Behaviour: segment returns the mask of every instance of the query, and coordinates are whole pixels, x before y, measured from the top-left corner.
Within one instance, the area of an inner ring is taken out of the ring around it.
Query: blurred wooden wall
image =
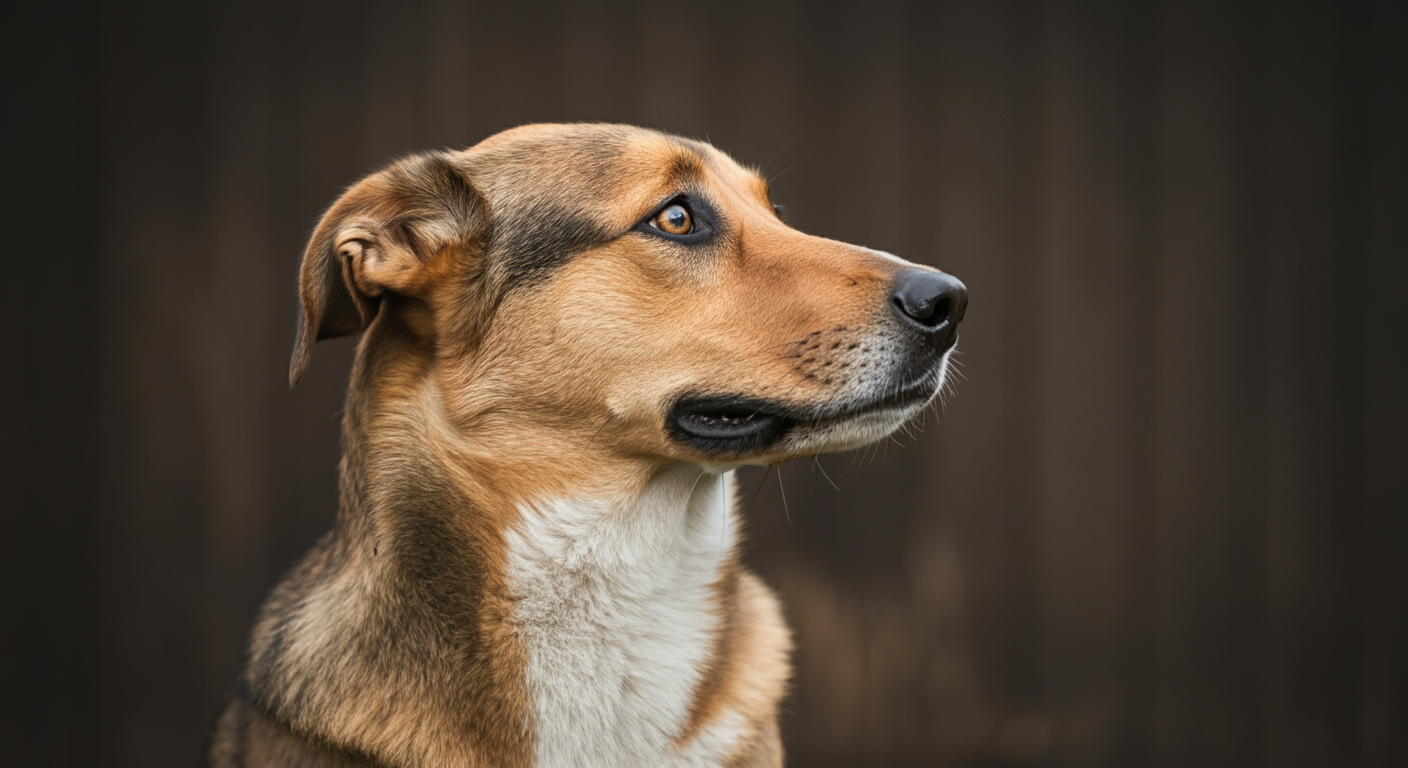
[[[793,766],[1408,766],[1408,452],[1406,7],[1399,2],[1045,2],[570,4],[250,1],[237,3],[36,3],[10,10],[4,30],[7,142],[4,261],[3,595],[0,749],[13,766],[173,766],[198,764],[209,724],[231,689],[256,603],[333,518],[339,413],[351,347],[330,343],[298,390],[286,390],[298,257],[314,220],[341,188],[399,153],[467,145],[504,127],[539,120],[623,120],[705,138],[770,173],[798,228],[890,250],[958,274],[972,290],[957,397],[919,433],[860,452],[743,474],[755,565],[782,593],[801,648],[784,730]]]

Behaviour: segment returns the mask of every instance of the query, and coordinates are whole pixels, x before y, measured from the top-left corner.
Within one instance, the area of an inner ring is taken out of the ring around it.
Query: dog
[[[414,154],[356,183],[324,214],[304,254],[300,275],[301,318],[290,370],[291,386],[304,377],[317,339],[360,334],[346,405],[336,525],[274,589],[257,618],[239,693],[219,719],[210,756],[216,768],[766,766],[783,764],[777,717],[789,676],[790,636],[773,593],[741,565],[732,469],[857,447],[886,437],[925,407],[942,388],[968,296],[958,279],[882,252],[804,234],[786,225],[764,179],[708,144],[627,125],[530,125],[500,133],[465,151]]]

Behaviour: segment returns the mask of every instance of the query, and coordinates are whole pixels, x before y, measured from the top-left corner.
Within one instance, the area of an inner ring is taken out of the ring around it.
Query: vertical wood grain
[[[798,637],[797,680],[782,723],[792,765],[1387,766],[1404,762],[1405,674],[1405,360],[1405,15],[1396,3],[1145,2],[729,3],[675,7],[641,2],[519,4],[310,0],[295,4],[62,3],[28,9],[4,30],[12,121],[21,127],[4,189],[11,283],[3,314],[11,346],[0,432],[7,531],[0,553],[11,620],[0,633],[3,731],[25,765],[192,765],[240,665],[244,635],[260,598],[334,518],[339,418],[352,344],[321,343],[306,381],[286,390],[298,261],[307,233],[341,188],[399,154],[467,144],[530,120],[620,120],[710,139],[742,162],[763,167],[799,229],[881,248],[954,272],[971,288],[957,395],[916,432],[856,453],[742,473],[754,566],[780,591]]]

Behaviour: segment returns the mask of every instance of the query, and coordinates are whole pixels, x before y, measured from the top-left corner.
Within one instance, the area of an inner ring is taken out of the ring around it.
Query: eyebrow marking
[[[681,143],[675,143],[668,164],[664,170],[664,176],[673,186],[681,186],[689,182],[702,180],[706,171],[706,159],[696,150]]]

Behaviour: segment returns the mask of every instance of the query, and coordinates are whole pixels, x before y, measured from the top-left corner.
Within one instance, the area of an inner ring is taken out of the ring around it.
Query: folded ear
[[[304,254],[300,277],[301,313],[290,371],[291,387],[305,375],[316,340],[361,333],[375,317],[385,292],[419,297],[426,289],[443,261],[463,252],[483,236],[488,220],[486,203],[448,153],[438,152],[407,157],[353,185],[325,214],[314,233]]]

